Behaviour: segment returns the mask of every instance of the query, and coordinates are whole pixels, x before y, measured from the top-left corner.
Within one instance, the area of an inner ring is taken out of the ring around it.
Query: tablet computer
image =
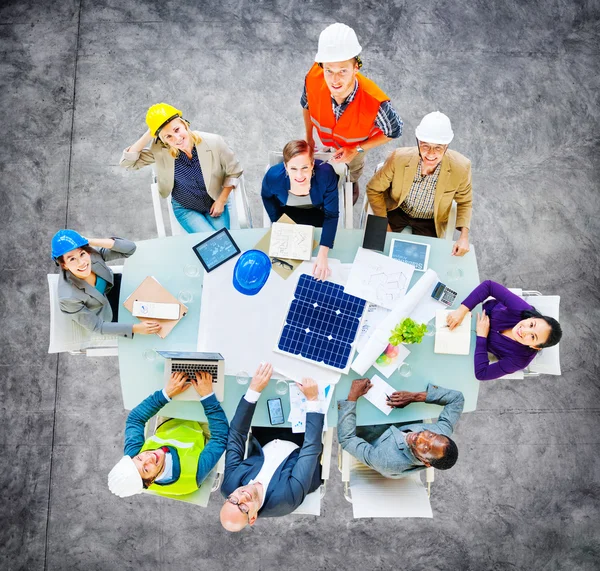
[[[430,249],[430,245],[421,243],[398,239],[393,239],[391,243],[389,256],[394,259],[396,259],[414,266],[417,271],[426,271],[428,267],[428,262]]]
[[[234,257],[238,255],[241,251],[226,228],[222,228],[192,248],[205,270],[209,272],[215,269]]]

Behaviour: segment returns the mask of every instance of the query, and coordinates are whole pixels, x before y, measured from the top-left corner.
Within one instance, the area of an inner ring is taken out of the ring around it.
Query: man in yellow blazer
[[[441,237],[445,233],[453,199],[457,204],[456,228],[460,231],[460,236],[453,246],[452,255],[462,256],[469,251],[469,227],[472,210],[471,161],[459,153],[448,149],[449,144],[454,137],[449,118],[440,112],[433,112],[425,116],[415,131],[418,146],[398,148],[388,157],[383,166],[372,178],[367,185],[367,196],[374,214],[388,217],[388,231],[399,232],[409,225],[415,235]]]

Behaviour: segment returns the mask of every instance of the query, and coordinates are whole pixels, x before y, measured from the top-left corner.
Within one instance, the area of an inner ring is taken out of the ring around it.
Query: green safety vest
[[[159,427],[154,435],[146,439],[141,451],[157,449],[166,446],[176,449],[180,463],[180,476],[176,481],[170,484],[162,485],[155,483],[151,484],[148,489],[160,494],[171,495],[183,495],[192,493],[199,488],[196,479],[199,457],[205,445],[204,436],[200,424],[195,421],[171,419]]]

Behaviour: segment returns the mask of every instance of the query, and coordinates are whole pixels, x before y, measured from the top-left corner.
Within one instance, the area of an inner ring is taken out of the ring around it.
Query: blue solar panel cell
[[[320,282],[305,273],[300,278],[278,344],[279,350],[293,354],[343,370],[347,365],[365,306],[365,301],[345,293],[342,286],[329,282]]]

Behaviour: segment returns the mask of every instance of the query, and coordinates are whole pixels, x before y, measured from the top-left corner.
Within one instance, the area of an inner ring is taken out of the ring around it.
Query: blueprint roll
[[[364,375],[367,371],[384,351],[388,345],[391,332],[399,322],[410,315],[424,296],[428,294],[438,280],[438,276],[435,271],[428,269],[419,280],[394,307],[389,314],[379,325],[373,333],[365,346],[353,362],[351,368],[360,375]]]

